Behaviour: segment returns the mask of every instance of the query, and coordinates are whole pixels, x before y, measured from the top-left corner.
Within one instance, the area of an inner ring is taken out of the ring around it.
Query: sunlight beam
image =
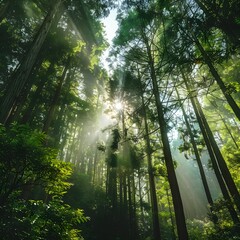
[[[114,108],[119,111],[123,109],[123,104],[120,100],[116,100],[114,104]]]

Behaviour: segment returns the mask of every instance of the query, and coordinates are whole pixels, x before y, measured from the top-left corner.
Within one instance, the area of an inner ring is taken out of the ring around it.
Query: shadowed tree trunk
[[[200,0],[195,0],[195,1],[201,9],[202,9],[206,16],[206,21],[208,26],[211,27],[216,27],[223,31],[227,36],[229,40],[233,43],[234,47],[239,47],[240,41],[239,37],[240,33],[240,29],[239,24],[237,21],[237,17],[232,15],[231,12],[231,8],[235,7],[236,10],[239,9],[239,1],[231,1],[227,0],[216,2],[218,1],[208,1],[211,5],[211,3],[215,4],[219,4],[219,10],[212,9],[205,4],[204,5],[204,1]],[[233,2],[234,6],[232,6],[230,6],[229,2]],[[222,8],[222,12],[221,10],[220,8]]]
[[[193,106],[195,110],[196,115],[197,115],[199,125],[201,129],[208,151],[211,161],[213,168],[219,184],[221,190],[223,195],[223,197],[227,202],[227,207],[232,219],[234,223],[239,223],[238,215],[237,214],[234,208],[229,194],[224,181],[217,162],[217,158],[215,154],[214,155],[214,151],[212,148],[210,139],[208,138],[208,134],[205,128],[200,115],[196,108],[194,101],[193,99]]]
[[[151,52],[151,48],[149,44],[148,39],[143,32],[142,36],[146,45],[151,79],[153,87],[153,92],[155,99],[157,111],[158,121],[160,129],[161,134],[161,138],[163,146],[163,152],[166,166],[167,170],[168,178],[172,195],[174,209],[176,220],[177,229],[178,235],[179,240],[188,240],[188,234],[186,226],[185,214],[184,213],[182,199],[180,193],[178,182],[176,176],[170,146],[168,138],[167,125],[164,116],[164,111],[162,103],[160,99],[160,96],[154,64],[154,60]]]
[[[49,129],[51,123],[54,117],[55,111],[59,101],[61,94],[62,88],[66,79],[70,77],[70,74],[67,73],[69,68],[70,63],[70,59],[68,59],[65,67],[64,68],[63,72],[60,78],[55,92],[49,109],[46,116],[43,128],[43,132],[47,133]]]
[[[227,206],[229,212],[234,223],[238,223],[239,221],[238,216],[234,208],[229,194],[223,178],[224,178],[220,171],[218,163],[218,157],[215,153],[213,148],[211,139],[209,137],[209,133],[210,129],[206,129],[206,125],[203,121],[203,115],[199,112],[199,108],[196,103],[196,98],[192,93],[184,75],[183,74],[184,81],[189,94],[190,94],[190,99],[196,116],[198,121],[199,126],[203,135],[204,140],[206,144],[211,161],[213,168],[219,184],[221,190],[224,198],[228,203]]]
[[[9,8],[12,2],[13,4],[14,0],[9,0],[5,3],[3,3],[3,4],[0,8],[0,24],[6,15],[6,13],[7,13]]]
[[[148,166],[149,183],[151,200],[152,212],[153,230],[153,234],[154,240],[158,240],[161,239],[161,235],[159,219],[158,214],[158,206],[156,190],[153,171],[152,165],[151,152],[151,148],[149,136],[149,130],[147,120],[147,118],[143,94],[142,90],[142,86],[141,88],[141,93],[142,109],[144,122],[145,134],[146,149]]]
[[[240,211],[240,198],[238,190],[230,172],[226,163],[220,151],[212,132],[209,126],[203,113],[200,105],[196,97],[195,99],[195,103],[198,111],[200,115],[205,128],[213,150],[217,160],[219,168],[220,168],[222,175],[230,193],[239,211]]]
[[[220,76],[212,63],[212,62],[209,56],[193,32],[192,34],[193,38],[205,61],[212,75],[216,81],[220,88],[228,103],[238,119],[240,120],[240,108],[230,94],[228,90]]]
[[[230,129],[228,126],[227,122],[226,121],[220,112],[218,111],[217,113],[224,125],[234,144],[235,144],[236,149],[240,148],[239,147],[237,142]],[[215,107],[217,110],[218,108],[218,106],[215,102],[211,101],[210,102],[214,108]]]
[[[3,101],[1,105],[0,120],[1,123],[5,124],[13,109],[14,104],[21,93],[28,79],[37,58],[39,52],[45,40],[51,26],[53,22],[59,7],[63,0],[56,0],[53,5],[51,9],[48,13],[43,22],[31,46],[19,66],[13,74],[9,83],[7,87]]]
[[[198,149],[197,148],[196,142],[195,142],[193,133],[185,110],[182,104],[181,103],[181,108],[188,133],[190,137],[190,142],[191,142],[198,166],[201,178],[203,185],[205,191],[206,197],[210,206],[210,210],[213,215],[213,219],[214,223],[217,223],[217,217],[213,212],[212,205],[213,207],[213,200],[210,191],[207,181],[203,166],[201,160]],[[180,97],[177,89],[175,86],[175,90],[177,94],[178,99],[180,99]]]

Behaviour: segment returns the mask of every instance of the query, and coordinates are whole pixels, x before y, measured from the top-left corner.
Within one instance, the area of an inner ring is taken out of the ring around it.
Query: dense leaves
[[[105,0],[58,0],[54,1],[2,0],[0,4],[0,104],[0,172],[0,239],[82,239],[82,235],[89,240],[103,239],[118,240],[208,239],[238,239],[240,214],[239,141],[240,126],[239,47],[240,1],[227,1],[187,0],[181,1],[125,0],[116,2]],[[100,18],[105,16],[116,6],[118,27],[109,59],[110,73],[103,69],[101,55],[109,45],[104,38],[105,32]]]
[[[67,180],[71,174],[72,170],[70,165],[57,159],[56,152],[52,149],[45,146],[46,136],[39,132],[30,130],[29,126],[13,124],[8,129],[1,125],[0,132],[0,152],[1,186],[0,203],[1,221],[0,234],[2,239],[81,239],[80,231],[78,227],[79,223],[87,221],[87,219],[83,214],[82,209],[74,210],[68,205],[64,203],[61,199],[63,195],[71,185]],[[37,189],[42,190],[40,195]]]

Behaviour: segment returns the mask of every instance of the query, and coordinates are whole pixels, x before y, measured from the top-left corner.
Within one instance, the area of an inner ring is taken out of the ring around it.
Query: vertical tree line
[[[167,239],[237,239],[239,230],[240,197],[239,193],[240,179],[238,175],[239,167],[239,135],[240,103],[239,66],[240,6],[237,0],[207,1],[203,0],[189,1],[133,0],[116,3],[112,1],[72,0],[39,1],[21,0],[16,1],[2,0],[0,6],[0,164],[2,190],[0,192],[0,211],[5,217],[1,222],[0,236],[7,236],[12,228],[19,230],[11,234],[11,239],[61,239],[122,239],[160,240]],[[100,56],[108,46],[101,20],[115,6],[118,12],[116,17],[119,25],[108,60],[111,72],[105,70]],[[193,202],[206,209],[205,218],[193,213]],[[199,193],[201,200],[190,199]],[[188,180],[190,170],[192,178]]]

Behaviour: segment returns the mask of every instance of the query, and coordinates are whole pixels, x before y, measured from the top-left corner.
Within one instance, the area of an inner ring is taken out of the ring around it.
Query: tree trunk
[[[52,9],[48,13],[44,20],[44,21],[35,38],[28,52],[23,59],[21,63],[17,69],[11,77],[11,81],[7,88],[5,95],[3,99],[3,103],[1,104],[0,121],[1,123],[5,124],[13,108],[14,104],[21,93],[21,92],[25,85],[34,65],[37,58],[39,52],[53,22],[59,7],[63,0],[57,0],[53,5]]]
[[[74,149],[76,146],[78,142],[75,139],[77,138],[78,139],[82,136],[78,136],[80,135],[78,131],[77,130],[76,132],[77,128],[76,118],[74,122],[72,122],[72,123],[70,127],[69,126],[69,131],[71,134],[70,143],[68,143],[67,150],[66,149],[65,161],[68,162],[73,162],[71,163],[76,164],[75,160],[74,162],[72,158],[72,157],[74,150]]]
[[[198,166],[201,178],[203,185],[205,191],[206,197],[210,206],[210,210],[214,217],[213,220],[216,224],[217,220],[217,216],[213,213],[212,205],[213,207],[213,200],[210,191],[207,181],[206,176],[204,170],[196,143],[194,139],[194,136],[190,125],[188,119],[186,112],[182,104],[181,103],[181,108],[188,133],[190,137],[190,142],[191,142]],[[175,90],[177,94],[178,99],[180,99],[180,97],[177,89],[175,86]]]
[[[135,239],[134,232],[134,222],[133,217],[134,219],[133,214],[133,204],[132,193],[131,184],[130,173],[128,173],[127,177],[127,181],[128,197],[128,210],[129,224],[128,229],[129,235],[129,239]]]
[[[27,105],[30,100],[27,99],[32,99],[31,96],[31,89],[35,78],[40,67],[41,66],[44,59],[43,60],[43,57],[37,59],[33,67],[32,71],[29,76],[27,80],[27,85],[26,83],[20,95],[17,100],[14,104],[13,109],[14,109],[9,116],[8,120],[6,121],[6,125],[8,125],[13,122],[16,121],[20,121],[20,117],[22,113],[22,111]],[[46,75],[47,77],[47,72]]]
[[[223,5],[222,7],[225,12],[225,16],[223,11],[220,15],[217,11],[216,11],[205,6],[204,3],[203,4],[201,0],[195,0],[195,1],[201,9],[202,9],[206,16],[206,20],[210,28],[211,27],[216,27],[226,34],[226,35],[231,42],[234,46],[234,48],[239,46],[240,43],[239,38],[240,30],[239,25],[236,20],[229,12],[230,7],[229,4],[230,1],[227,0],[223,1]],[[235,7],[238,8],[238,6]]]
[[[214,155],[214,151],[212,148],[210,138],[209,140],[208,135],[203,123],[200,115],[196,108],[195,103],[193,103],[194,108],[197,115],[199,125],[201,129],[208,151],[211,161],[213,168],[219,184],[221,190],[223,195],[223,197],[227,202],[227,207],[232,219],[234,223],[238,223],[239,221],[238,216],[234,208],[229,194],[224,181],[217,162],[217,158],[215,154]]]
[[[51,63],[47,70],[46,75],[38,82],[36,91],[34,92],[32,97],[31,98],[30,102],[28,106],[24,112],[22,118],[20,122],[23,123],[31,122],[30,121],[31,117],[33,113],[35,107],[38,103],[39,102],[39,98],[46,82],[46,80],[49,74],[52,70],[55,67]]]
[[[224,83],[216,70],[209,56],[193,32],[192,35],[196,44],[200,51],[212,75],[216,81],[220,88],[228,103],[232,109],[238,119],[240,120],[240,109],[238,105],[236,103],[234,99],[233,99]]]
[[[167,124],[164,118],[164,111],[162,103],[160,100],[160,96],[158,86],[157,79],[154,66],[154,60],[151,53],[151,49],[146,36],[143,36],[147,49],[147,53],[149,61],[150,72],[153,88],[153,92],[155,99],[157,111],[159,125],[161,134],[161,138],[163,146],[163,152],[165,160],[166,167],[167,169],[168,179],[170,186],[171,191],[173,200],[173,204],[175,213],[176,221],[178,236],[179,240],[188,240],[188,234],[186,226],[185,215],[184,213],[182,199],[180,193],[179,186],[177,180],[175,171],[169,142],[167,132]]]
[[[133,239],[139,239],[138,229],[137,212],[136,195],[136,190],[135,177],[134,170],[131,175],[132,194],[133,210]]]
[[[0,24],[4,18],[5,18],[6,14],[7,13],[10,6],[13,2],[13,0],[9,0],[4,4],[3,5],[0,9]]]
[[[224,125],[234,144],[235,144],[236,149],[240,148],[239,147],[236,140],[235,139],[229,127],[228,126],[228,125],[226,121],[219,111],[217,113]],[[218,106],[215,102],[211,101],[209,102],[211,103],[213,107],[218,108]]]
[[[140,214],[141,217],[139,218],[141,219],[140,222],[143,223],[144,223],[144,217],[145,219],[144,215],[143,202],[142,186],[141,185],[141,175],[140,168],[138,168],[138,186],[139,198]]]
[[[239,221],[238,216],[232,204],[232,202],[225,184],[223,178],[223,177],[219,169],[217,161],[218,161],[217,157],[213,149],[211,139],[210,141],[209,136],[208,134],[209,130],[207,130],[202,118],[202,114],[199,113],[199,109],[196,104],[195,99],[196,101],[196,97],[192,95],[191,91],[186,80],[186,78],[184,78],[185,84],[188,91],[190,95],[190,99],[196,116],[198,121],[199,126],[203,135],[204,140],[206,144],[213,168],[219,184],[221,190],[224,198],[229,204],[227,204],[227,207],[232,219],[234,223],[238,223]]]
[[[145,136],[146,148],[148,167],[149,182],[151,201],[152,212],[153,232],[153,238],[154,240],[158,240],[161,239],[161,235],[159,219],[158,214],[158,206],[156,190],[154,177],[152,165],[151,152],[151,148],[149,136],[149,130],[147,120],[147,118],[143,94],[142,90],[142,86],[141,88],[141,96],[143,115],[144,124],[145,132]]]
[[[229,191],[232,196],[235,203],[239,211],[240,211],[240,196],[237,188],[233,179],[226,163],[223,157],[215,140],[211,130],[202,111],[201,107],[196,97],[195,99],[195,103],[198,111],[201,117],[202,121],[204,125],[209,139],[215,155],[216,155],[217,161],[223,177],[225,181]]]
[[[227,124],[225,120],[220,113],[218,113],[225,127],[233,142],[237,150],[239,148],[238,144],[233,135]]]
[[[68,61],[65,67],[64,68],[62,75],[60,78],[59,82],[56,88],[55,94],[54,95],[49,109],[46,116],[45,121],[43,128],[43,132],[48,133],[49,128],[54,116],[55,111],[61,95],[61,91],[65,80],[69,77],[69,73],[68,75],[67,73],[70,63],[70,59],[68,59]]]

